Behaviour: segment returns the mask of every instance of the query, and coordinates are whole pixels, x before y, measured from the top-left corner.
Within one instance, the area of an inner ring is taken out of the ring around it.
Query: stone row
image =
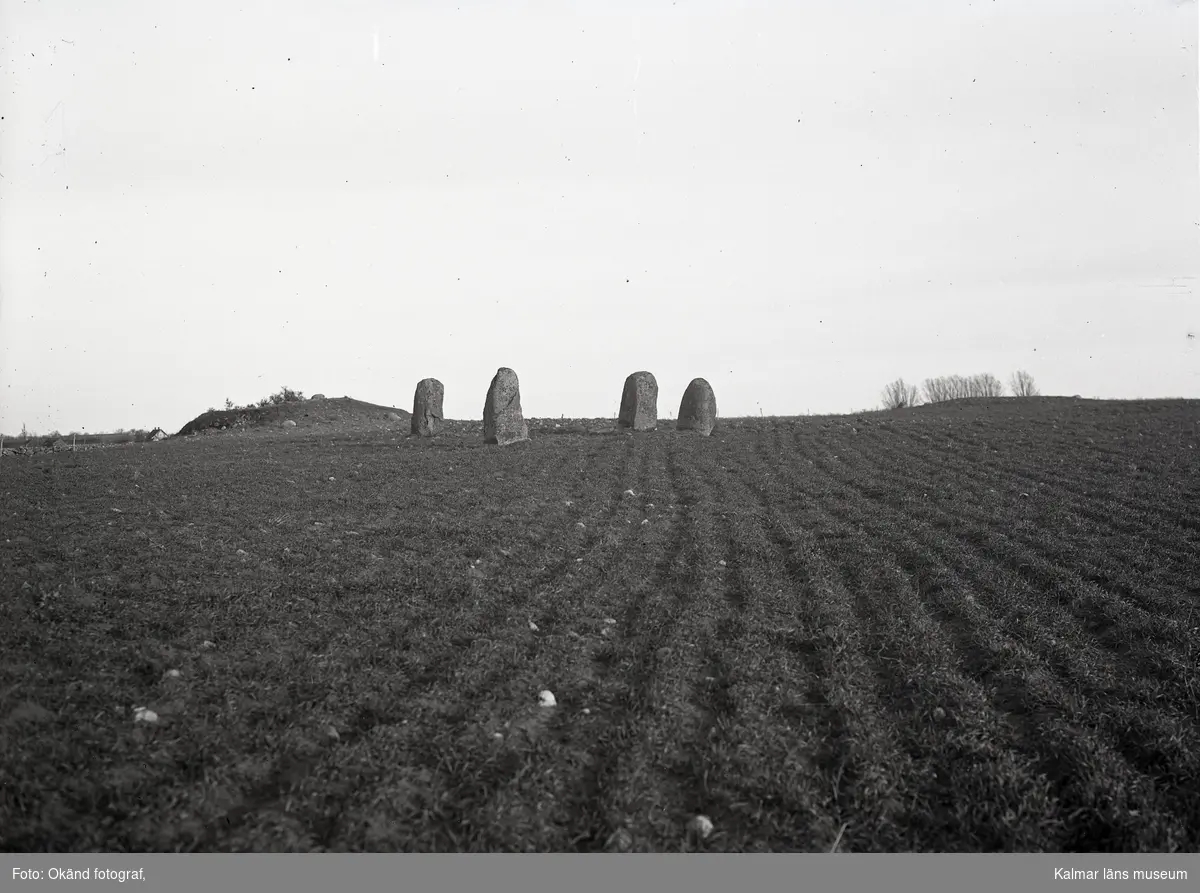
[[[522,414],[518,376],[511,368],[501,367],[494,376],[488,389],[483,412],[483,437],[486,444],[505,445],[529,440],[528,426]],[[630,374],[624,384],[617,426],[635,431],[651,431],[657,428],[658,386],[654,375],[646,370]],[[717,410],[713,388],[704,378],[696,378],[691,381],[683,394],[676,427],[679,431],[692,431],[708,437],[716,426]],[[441,428],[443,420],[444,385],[436,379],[426,378],[418,382],[414,396],[411,423],[411,434],[424,437],[435,436]]]

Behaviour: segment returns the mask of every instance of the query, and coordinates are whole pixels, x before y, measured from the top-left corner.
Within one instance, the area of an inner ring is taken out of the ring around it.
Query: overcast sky
[[[257,400],[282,386],[409,408],[419,378],[441,379],[449,418],[479,418],[489,379],[501,365],[518,371],[526,416],[615,416],[625,375],[646,368],[658,377],[661,417],[673,418],[688,380],[707,377],[723,416],[854,411],[876,405],[888,380],[1027,369],[1045,393],[1107,397],[1200,396],[1198,244],[1200,237],[1196,3],[1177,0],[910,0],[423,2],[163,2],[159,0],[0,0],[0,432],[178,427],[210,406]]]

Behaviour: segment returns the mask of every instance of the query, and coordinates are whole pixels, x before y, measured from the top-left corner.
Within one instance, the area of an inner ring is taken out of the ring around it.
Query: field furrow
[[[1049,778],[1070,778],[1072,786],[1060,792],[1064,810],[1081,809],[1103,816],[1081,830],[1067,829],[1063,848],[1136,849],[1163,833],[1177,846],[1196,833],[1196,810],[1191,793],[1198,768],[1195,758],[1177,745],[1196,734],[1192,670],[1177,661],[1139,649],[1144,685],[1133,685],[1112,663],[1113,651],[1098,646],[1076,617],[1054,600],[1045,598],[1017,573],[941,533],[924,519],[936,510],[913,498],[902,511],[868,499],[839,477],[840,470],[826,472],[844,486],[849,501],[866,505],[830,513],[863,530],[872,542],[885,543],[955,640],[962,660],[979,682],[993,688],[994,711],[1019,725],[1029,751],[1056,755],[1042,770]],[[1088,766],[1097,766],[1094,780],[1083,782]]]
[[[0,848],[9,851],[618,851],[1035,851],[1196,851],[1200,838],[1200,520],[1197,410],[1184,400],[1123,404],[1034,400],[831,418],[725,420],[708,439],[672,430],[633,435],[605,423],[536,423],[530,443],[485,448],[473,427],[427,440],[384,431],[185,438],[78,452],[4,456],[0,490]],[[717,828],[707,841],[687,837],[684,826],[702,812]]]
[[[919,463],[901,462],[883,451],[850,447],[841,452],[860,473],[857,485],[868,497],[887,492],[895,499],[919,496],[940,519],[939,527],[977,542],[986,533],[1019,543],[1050,563],[1075,568],[1081,582],[1099,585],[1117,604],[1146,618],[1155,616],[1175,618],[1186,604],[1177,588],[1156,585],[1157,579],[1170,579],[1184,559],[1163,552],[1158,538],[1132,540],[1096,523],[1081,523],[1054,504],[1052,521],[1041,515],[1044,493],[1029,501],[1020,494],[998,494],[992,486],[997,480],[955,471],[954,498],[945,498],[946,480],[923,470]],[[962,481],[970,481],[974,486],[964,487]]]
[[[1084,527],[1098,525],[1126,537],[1154,538],[1159,549],[1184,558],[1200,546],[1200,541],[1183,521],[1190,517],[1187,500],[1178,499],[1170,484],[1127,456],[1121,460],[1104,461],[1089,453],[1069,453],[1049,460],[1044,452],[1022,451],[995,455],[981,461],[979,456],[966,455],[953,444],[905,431],[900,434],[912,440],[915,449],[895,451],[891,455],[903,455],[909,463],[954,469],[956,475],[992,485],[1004,480],[1013,488],[1069,511]],[[1182,469],[1172,473],[1172,480],[1187,479]],[[1200,473],[1200,462],[1192,465]]]
[[[781,473],[771,476],[771,489],[763,497],[778,502],[783,496],[809,507],[802,516],[821,537],[822,546],[853,599],[853,626],[859,630],[861,652],[871,669],[877,702],[884,705],[903,749],[905,769],[897,795],[906,805],[904,828],[909,848],[928,849],[933,840],[943,839],[951,827],[965,849],[1003,849],[1027,847],[1032,839],[1045,839],[1053,824],[1045,782],[1039,780],[1031,759],[1012,750],[1009,731],[992,706],[986,687],[963,670],[954,641],[925,603],[892,552],[840,513],[821,510],[833,498],[826,481],[798,462],[779,462],[788,445],[764,443],[759,450]],[[764,481],[766,476],[753,475],[751,480]]]

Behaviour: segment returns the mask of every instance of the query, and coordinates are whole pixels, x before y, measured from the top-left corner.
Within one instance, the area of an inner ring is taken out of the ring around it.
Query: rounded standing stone
[[[645,431],[654,430],[657,425],[657,406],[658,386],[654,375],[647,371],[639,371],[628,376],[624,385],[618,420],[619,427],[631,428],[635,431]]]
[[[444,385],[435,378],[425,378],[418,383],[415,390],[411,420],[411,433],[418,436],[427,437],[436,435],[440,429],[443,419]]]
[[[677,424],[677,430],[692,430],[704,436],[710,435],[715,426],[717,411],[715,396],[711,386],[704,378],[696,378],[691,381],[684,393],[680,407]]]
[[[492,380],[488,390],[483,415],[483,430],[484,442],[488,444],[505,445],[530,439],[527,424],[523,417],[517,373],[510,368],[501,366]]]

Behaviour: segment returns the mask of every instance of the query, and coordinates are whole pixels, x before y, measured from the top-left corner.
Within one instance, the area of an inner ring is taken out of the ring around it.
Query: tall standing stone
[[[501,367],[492,380],[488,390],[483,415],[483,428],[484,442],[490,444],[505,445],[529,439],[528,427],[523,417],[520,399],[519,383],[517,375],[511,368]]]
[[[710,435],[715,426],[717,415],[716,400],[711,386],[704,378],[696,378],[691,381],[684,393],[680,407],[677,424],[677,430],[691,430],[705,436]]]
[[[619,427],[631,428],[635,431],[645,431],[654,430],[657,425],[657,406],[658,386],[654,375],[647,371],[639,371],[628,376],[624,384],[618,420]]]
[[[415,390],[411,422],[411,434],[428,438],[437,434],[443,421],[444,385],[435,378],[425,378],[418,383]]]

